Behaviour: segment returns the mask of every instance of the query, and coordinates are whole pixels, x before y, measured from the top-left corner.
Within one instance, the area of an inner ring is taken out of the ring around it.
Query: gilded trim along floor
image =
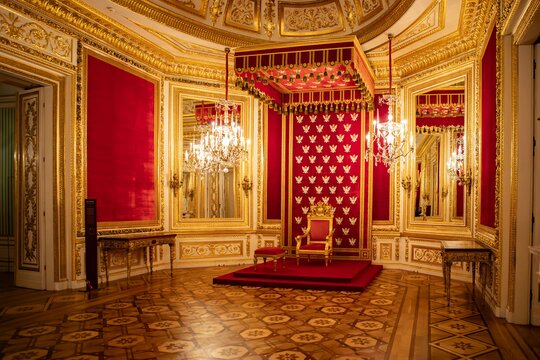
[[[110,287],[89,293],[74,291],[50,292],[4,287],[0,296],[0,356],[4,359],[212,359],[269,359],[290,360],[313,359],[474,359],[530,358],[533,352],[499,330],[505,327],[493,324],[500,320],[483,315],[482,306],[470,301],[470,285],[453,281],[451,307],[446,306],[441,278],[398,270],[384,270],[364,292],[323,291],[212,285],[212,277],[235,270],[232,266],[197,269],[176,269],[172,279],[165,271],[134,277],[127,288],[125,280],[111,283]]]

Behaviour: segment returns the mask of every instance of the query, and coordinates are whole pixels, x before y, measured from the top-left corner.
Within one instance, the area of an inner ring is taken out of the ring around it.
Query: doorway
[[[46,250],[43,224],[44,204],[42,194],[45,188],[45,166],[41,160],[45,155],[44,145],[45,123],[49,122],[51,105],[45,106],[50,97],[51,89],[6,72],[0,72],[0,243],[0,274],[3,283],[43,290],[47,287],[45,271]]]

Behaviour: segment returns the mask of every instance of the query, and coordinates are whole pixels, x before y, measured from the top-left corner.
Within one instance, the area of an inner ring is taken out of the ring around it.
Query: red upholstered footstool
[[[264,262],[264,267],[266,263],[266,258],[272,258],[274,266],[274,271],[277,271],[277,260],[281,258],[282,266],[284,269],[284,262],[285,250],[279,247],[263,247],[255,250],[254,255],[254,269],[256,269],[258,258],[262,257]]]

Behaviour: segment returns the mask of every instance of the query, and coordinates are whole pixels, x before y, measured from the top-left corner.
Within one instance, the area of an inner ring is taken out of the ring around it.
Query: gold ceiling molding
[[[142,37],[121,25],[112,22],[102,14],[82,3],[75,3],[79,0],[71,1],[67,0],[63,2],[42,0],[26,0],[25,5],[31,8],[38,20],[58,30],[84,41],[96,43],[97,46],[108,49],[113,48],[126,54],[130,54],[139,59],[142,63],[159,68],[171,61],[171,56]],[[22,9],[19,3],[9,2],[10,7]],[[47,14],[46,18],[40,15]]]
[[[398,21],[412,5],[415,0],[396,0],[388,9],[385,13],[386,15],[375,21],[367,27],[363,27],[356,31],[352,33],[357,36],[358,40],[362,43],[366,42],[374,38],[385,31]]]
[[[526,11],[515,32],[514,43],[520,43],[522,42],[526,32],[530,27],[535,18],[535,16],[540,10],[540,0],[533,0],[530,4]],[[508,15],[508,18],[511,18],[513,16]],[[518,7],[515,5],[514,9]]]
[[[344,31],[343,13],[339,1],[335,0],[324,0],[317,2],[308,2],[304,3],[290,2],[279,2],[278,4],[280,23],[280,36],[308,37],[339,33]]]
[[[207,13],[209,0],[195,0],[197,1],[189,0],[160,0],[169,6],[177,8],[191,13],[199,16],[205,18]]]
[[[0,35],[5,38],[36,50],[72,64],[76,66],[76,39],[37,22],[11,9],[0,6]]]
[[[364,22],[372,18],[376,15],[383,11],[383,7],[384,5],[381,0],[355,0],[356,7],[358,20],[358,24]]]
[[[262,40],[217,29],[213,26],[209,26],[188,18],[186,18],[164,8],[155,5],[148,1],[132,0],[110,0],[115,3],[150,19],[192,36],[212,42],[225,45],[231,47],[236,47],[247,46],[257,44],[262,42]]]
[[[446,2],[440,2],[436,1],[431,4],[413,23],[400,33],[394,36],[392,43],[394,51],[399,50],[411,44],[419,41],[434,33],[443,29],[446,15]],[[388,55],[388,43],[386,42],[381,45],[369,51],[371,57]]]
[[[458,35],[456,34],[449,39],[456,40],[454,41],[448,41],[448,39],[443,39],[427,45],[410,54],[404,56],[396,60],[396,65],[398,76],[405,77],[413,74],[424,69],[426,69],[446,61],[451,61],[455,56],[460,56],[475,49],[476,43],[475,38],[463,39]]]
[[[275,29],[276,25],[274,21],[275,13],[275,0],[266,0],[266,3],[264,11],[264,28],[265,32],[269,39],[270,38],[271,38]]]
[[[160,72],[171,75],[184,76],[197,76],[214,79],[224,79],[223,75],[215,76],[216,71],[208,70],[208,65],[194,62],[181,58],[175,57],[136,33],[122,25],[110,19],[83,3],[79,5],[78,0],[67,0],[62,3],[56,1],[38,0],[27,0],[26,4],[30,6],[32,11],[39,21],[57,30],[67,34],[118,58],[128,62],[132,65],[150,73]],[[30,13],[25,8],[21,8],[19,3],[10,2],[7,6],[11,6],[23,13]],[[47,19],[38,15],[44,13],[48,15]],[[134,60],[125,56],[129,54]],[[48,19],[52,17],[53,21]]]
[[[227,2],[224,23],[229,26],[243,30],[246,30],[258,33],[260,32],[260,0],[230,0]]]
[[[181,53],[198,56],[205,59],[204,63],[208,65],[208,57],[215,57],[215,60],[222,61],[224,52],[222,50],[218,50],[192,42],[188,41],[184,38],[179,38],[170,34],[150,28],[135,20],[128,18],[129,21],[155,36],[159,38],[173,47],[179,52]],[[218,67],[223,68],[222,63]]]

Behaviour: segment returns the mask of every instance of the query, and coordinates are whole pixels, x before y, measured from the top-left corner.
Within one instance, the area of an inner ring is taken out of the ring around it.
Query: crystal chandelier
[[[382,96],[379,100],[379,104],[388,106],[388,112],[387,121],[381,122],[379,118],[379,113],[377,109],[377,115],[373,122],[373,135],[369,131],[366,137],[367,150],[366,153],[366,160],[371,156],[373,157],[375,164],[382,163],[387,166],[389,172],[394,168],[398,161],[404,161],[407,155],[414,149],[413,144],[412,132],[408,144],[405,138],[407,133],[407,120],[403,119],[399,122],[394,121],[394,109],[399,99],[398,95],[392,93],[392,60],[391,56],[392,52],[391,44],[392,34],[388,34],[389,44],[389,93]]]
[[[206,121],[199,127],[200,131],[200,140],[191,144],[184,157],[184,166],[188,171],[201,172],[215,171],[227,172],[245,159],[247,155],[248,141],[244,138],[243,131],[239,123],[240,119],[240,111],[238,105],[228,99],[228,56],[230,49],[226,47],[226,73],[225,98],[216,102],[213,118],[211,122]],[[202,110],[204,113],[204,105]]]
[[[469,185],[471,180],[470,171],[465,169],[465,135],[456,137],[456,148],[452,153],[447,163],[447,169],[449,174],[452,179],[456,180],[459,185]]]

